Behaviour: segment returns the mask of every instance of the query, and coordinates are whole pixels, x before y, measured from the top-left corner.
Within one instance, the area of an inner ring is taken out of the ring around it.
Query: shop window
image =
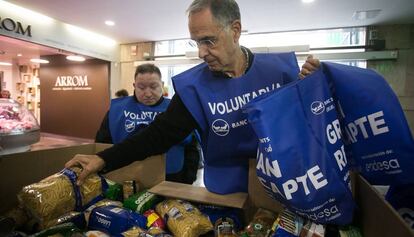
[[[366,27],[356,27],[352,28],[346,28],[288,32],[278,32],[262,33],[242,34],[240,40],[240,44],[249,48],[270,47],[280,47],[296,45],[308,45],[310,49],[310,53],[329,53],[333,54],[347,52],[359,52],[364,51],[366,31]],[[159,41],[155,43],[155,53],[154,51],[155,60],[163,60],[163,64],[159,64],[163,77],[164,84],[168,92],[168,97],[172,97],[174,93],[171,77],[196,65],[193,60],[183,64],[182,60],[178,63],[172,59],[172,55],[176,59],[185,59],[186,52],[193,51],[193,52],[198,50],[188,44],[189,39],[178,39],[176,40]],[[333,62],[366,68],[366,61],[360,60],[338,60]],[[298,63],[300,67],[304,62],[299,58]],[[171,63],[167,63],[169,58],[171,58]]]

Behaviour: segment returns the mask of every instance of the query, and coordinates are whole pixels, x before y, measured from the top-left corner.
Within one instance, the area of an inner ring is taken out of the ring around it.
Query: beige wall
[[[414,24],[409,25],[399,25],[379,26],[375,27],[378,31],[378,35],[380,39],[385,39],[386,43],[386,49],[392,50],[397,49],[399,54],[397,60],[369,61],[367,67],[375,70],[383,75],[399,98],[401,104],[409,124],[412,134],[414,134]]]
[[[400,25],[378,26],[374,27],[378,30],[379,39],[386,39],[386,49],[392,50],[397,49],[399,53],[397,60],[388,60],[368,61],[367,66],[377,71],[386,78],[396,94],[397,94],[404,111],[410,127],[412,134],[414,134],[414,24],[409,25]],[[134,92],[132,86],[135,68],[132,62],[145,60],[144,55],[153,56],[154,48],[153,43],[149,42],[121,45],[120,80],[113,86],[111,86],[112,91],[111,93],[112,97],[118,89],[124,88],[128,90],[130,94]]]
[[[120,65],[117,66],[120,67],[120,81],[112,82],[111,87],[111,95],[113,99],[116,91],[120,89],[125,89],[131,94],[133,94],[133,87],[135,68],[133,64],[136,61],[140,61],[145,60],[145,57],[149,57],[153,56],[153,42],[142,42],[144,43],[125,44],[121,46],[120,61]]]

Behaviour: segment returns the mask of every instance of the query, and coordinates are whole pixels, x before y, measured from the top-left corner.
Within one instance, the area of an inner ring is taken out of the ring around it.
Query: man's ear
[[[231,25],[231,30],[233,33],[233,38],[235,43],[237,43],[240,37],[241,33],[241,21],[239,20],[234,20]]]

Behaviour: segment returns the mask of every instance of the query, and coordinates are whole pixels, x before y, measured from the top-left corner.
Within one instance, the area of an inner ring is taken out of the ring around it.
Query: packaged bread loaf
[[[49,227],[48,223],[52,223],[51,220],[55,219],[71,211],[81,211],[85,206],[90,205],[93,201],[97,201],[101,199],[103,190],[107,187],[105,180],[96,174],[88,176],[85,181],[81,186],[76,185],[77,175],[81,172],[80,168],[75,168],[71,169],[65,169],[60,172],[50,176],[36,183],[26,186],[19,192],[18,197],[20,204],[26,208],[39,223],[39,228],[42,229]]]
[[[203,214],[194,206],[188,202],[179,200],[168,199],[156,205],[156,212],[160,214],[164,219],[169,229],[173,234],[174,236],[187,237],[196,237],[206,233],[214,229],[213,228],[212,224],[207,217]]]

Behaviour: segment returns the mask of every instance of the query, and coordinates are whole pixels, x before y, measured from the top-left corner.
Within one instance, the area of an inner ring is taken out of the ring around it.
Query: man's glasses
[[[190,46],[195,48],[196,47],[200,48],[200,47],[204,46],[208,48],[212,48],[216,45],[217,41],[217,39],[203,39],[199,40],[189,40],[188,43]]]
[[[212,48],[216,46],[218,40],[218,36],[220,35],[224,28],[223,26],[221,29],[220,28],[217,34],[217,37],[207,37],[203,39],[197,40],[189,40],[188,44],[192,47],[196,47],[200,48],[200,47],[204,46],[208,48]]]

